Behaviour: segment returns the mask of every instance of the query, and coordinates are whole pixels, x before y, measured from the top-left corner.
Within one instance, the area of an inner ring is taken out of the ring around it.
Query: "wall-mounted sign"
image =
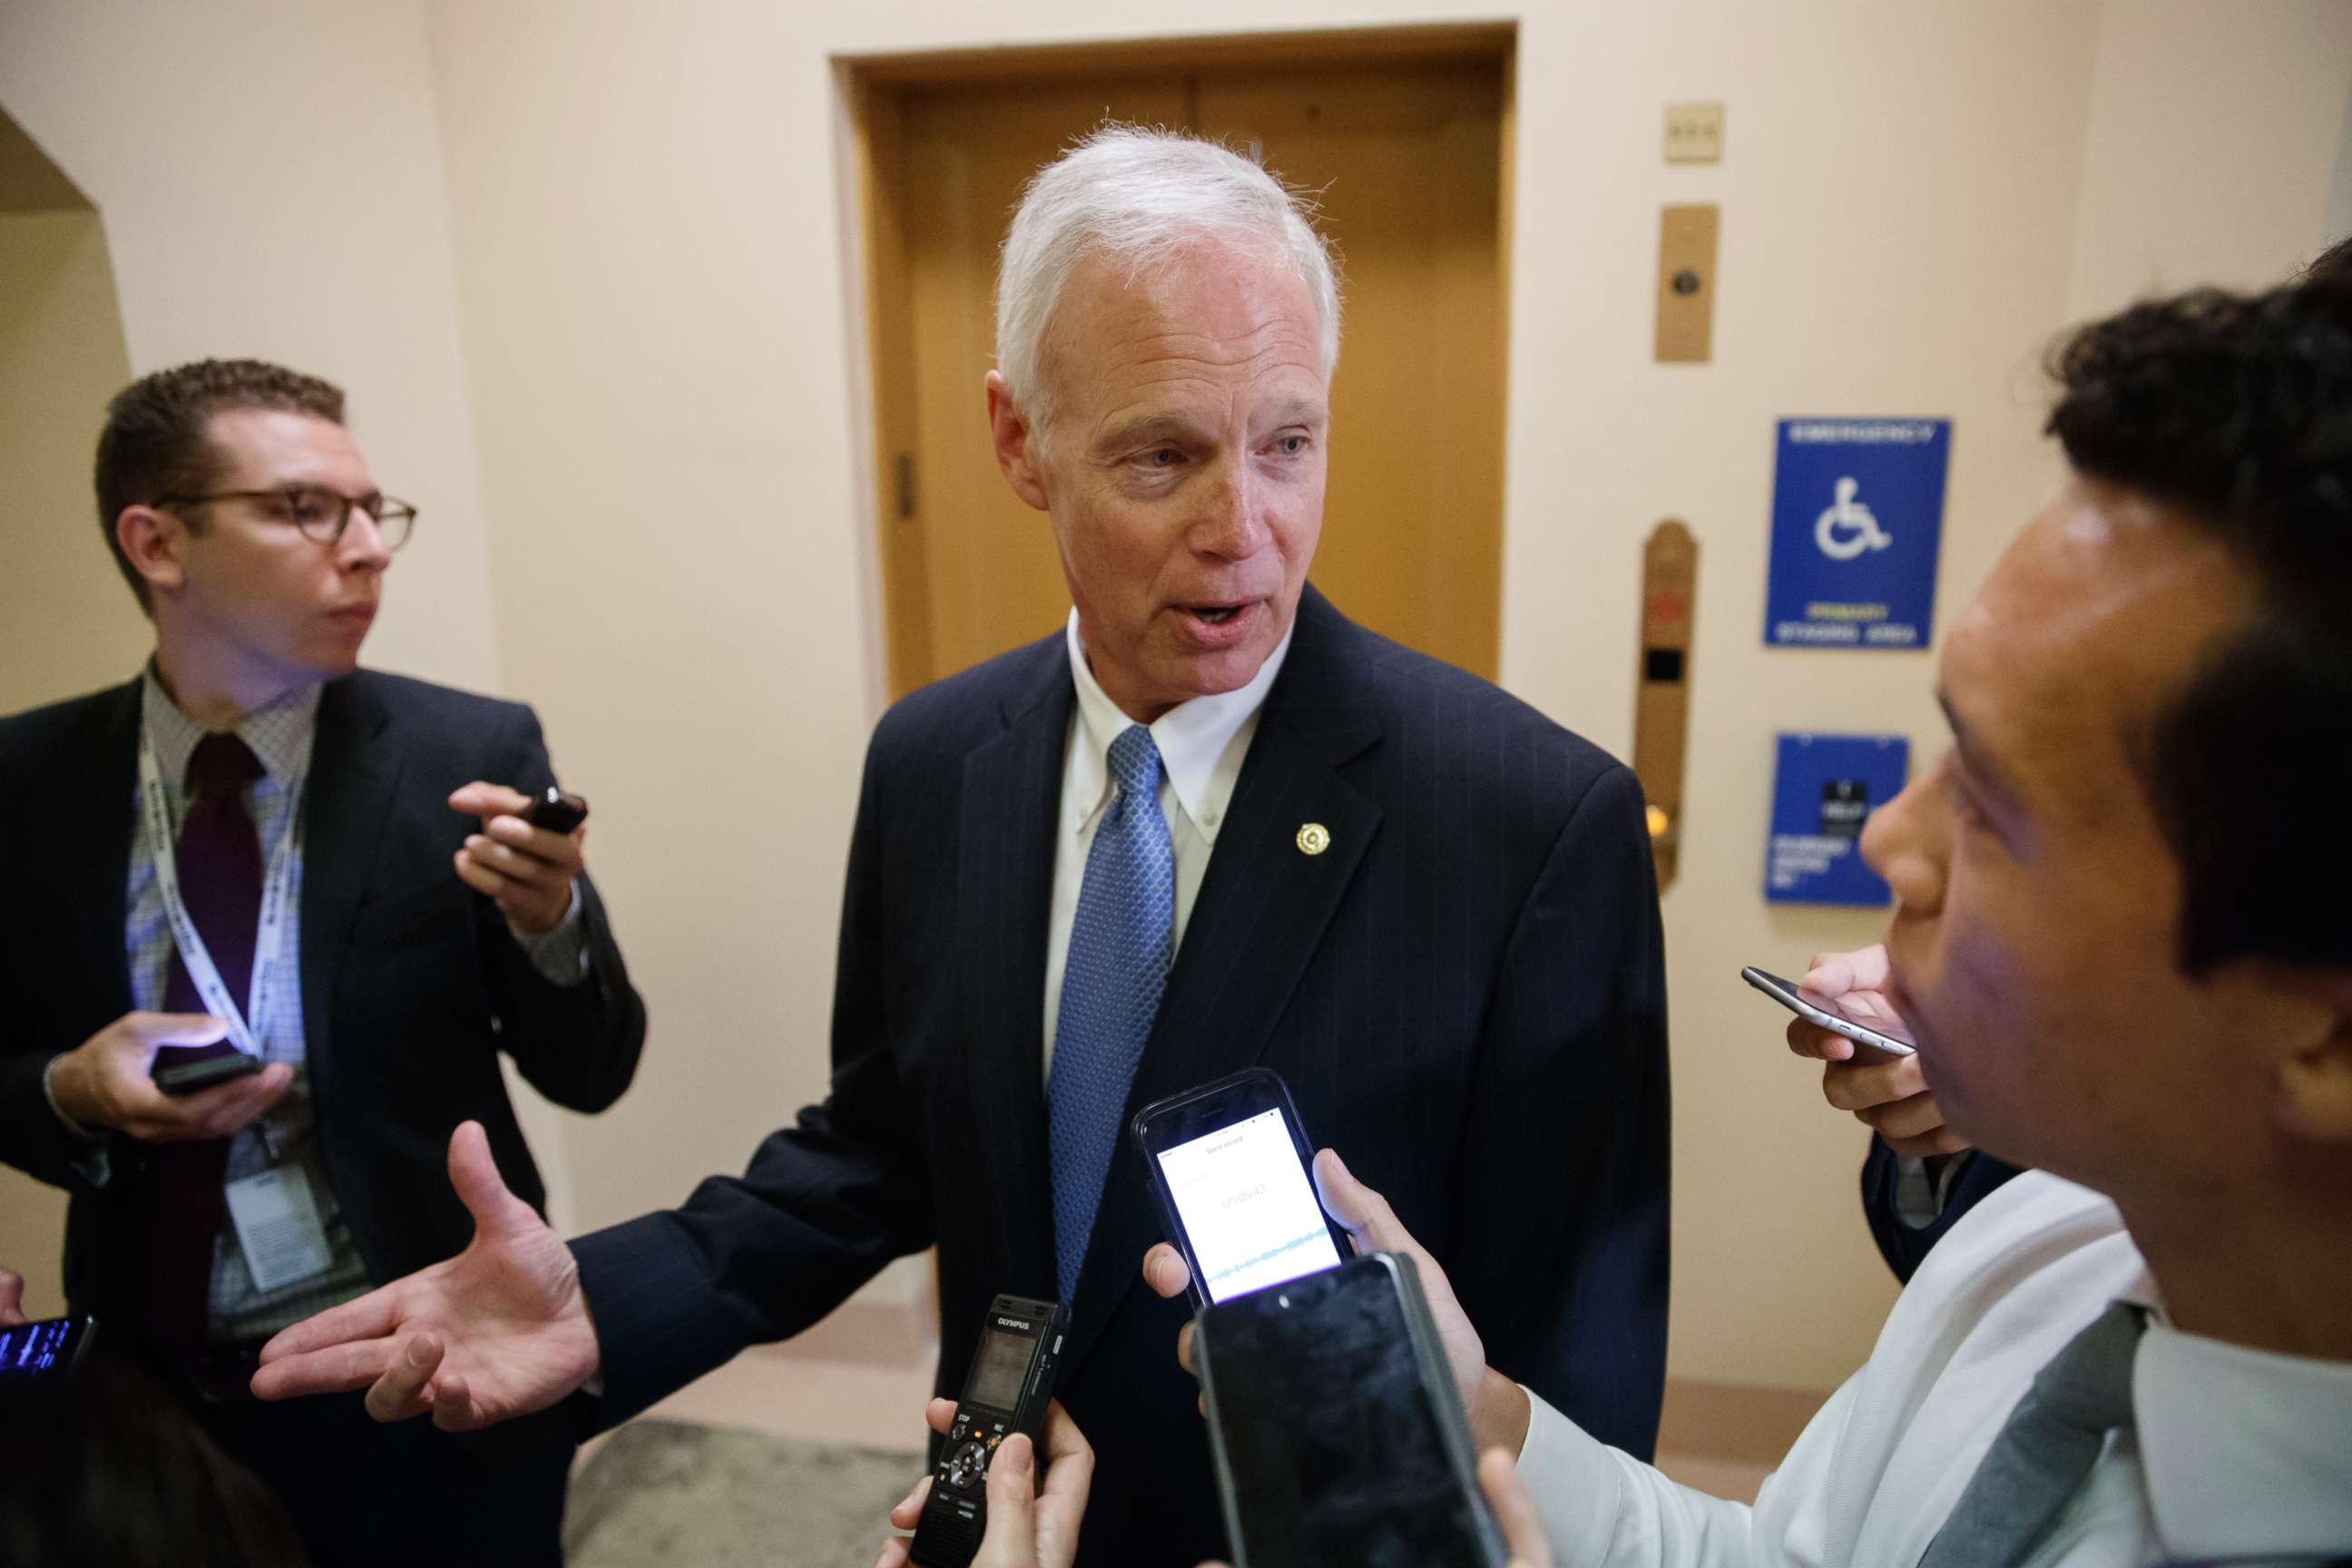
[[[1765,644],[1879,648],[1925,648],[1930,640],[1950,435],[1949,419],[1794,418],[1779,421],[1765,637]]]
[[[1783,732],[1779,736],[1773,806],[1765,876],[1766,896],[1769,901],[1851,905],[1885,905],[1890,899],[1888,885],[1862,862],[1859,837],[1869,814],[1901,792],[1907,775],[1907,738],[1885,735],[1834,735]]]

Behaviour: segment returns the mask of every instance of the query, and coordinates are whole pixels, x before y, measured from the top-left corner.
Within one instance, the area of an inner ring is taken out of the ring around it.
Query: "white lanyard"
[[[287,786],[293,816],[266,870],[248,997],[243,1011],[229,993],[184,904],[177,872],[168,801],[152,739],[142,723],[139,763],[144,828],[158,887],[180,957],[209,1014],[227,1021],[229,1041],[241,1052],[258,1057],[262,1048],[256,1023],[268,1018],[267,1005],[278,975],[289,909],[293,867],[301,832],[300,793],[307,769],[289,779]]]

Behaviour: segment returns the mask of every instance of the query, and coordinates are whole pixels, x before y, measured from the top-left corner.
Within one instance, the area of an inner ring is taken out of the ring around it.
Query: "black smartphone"
[[[65,1376],[85,1357],[96,1333],[97,1319],[83,1315],[44,1320],[0,1328],[0,1381]]]
[[[1854,1042],[1854,1061],[1890,1062],[1916,1054],[1916,1044],[1906,1031],[1890,1018],[1864,1014],[1843,999],[1832,998],[1753,966],[1741,969],[1741,979],[1809,1022],[1843,1036]]]
[[[1330,1269],[1209,1307],[1197,1319],[1195,1357],[1204,1392],[1221,1500],[1236,1568],[1302,1568],[1343,1563],[1354,1568],[1420,1568],[1435,1563],[1495,1568],[1505,1562],[1504,1541],[1476,1486],[1475,1457],[1462,1405],[1411,1258],[1375,1252]]]
[[[163,1093],[176,1096],[192,1094],[221,1083],[261,1071],[265,1064],[260,1057],[229,1047],[184,1047],[165,1046],[159,1048],[150,1075]]]
[[[1285,1082],[1271,1069],[1253,1068],[1143,1108],[1134,1118],[1130,1133],[1147,1165],[1166,1231],[1190,1265],[1195,1305],[1216,1302],[1339,1264],[1351,1251],[1344,1233],[1323,1212],[1311,1176],[1312,1150]]]
[[[993,1299],[950,1426],[933,1469],[932,1483],[909,1548],[910,1561],[926,1568],[967,1568],[978,1551],[986,1529],[985,1474],[1001,1443],[1017,1431],[1041,1445],[1067,1319],[1061,1304],[1001,1294]]]
[[[569,834],[587,818],[589,808],[584,797],[568,794],[551,784],[533,800],[521,816],[533,826],[560,834]]]

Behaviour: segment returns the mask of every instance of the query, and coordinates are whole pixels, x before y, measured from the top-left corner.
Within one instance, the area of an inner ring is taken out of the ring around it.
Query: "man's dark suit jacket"
[[[1441,1260],[1497,1365],[1612,1443],[1648,1455],[1662,1398],[1667,1281],[1668,1089],[1661,931],[1640,790],[1628,769],[1485,682],[1357,628],[1308,588],[1286,664],[1269,693],[1130,1094],[1130,1108],[1257,1062],[1282,1073],[1316,1142],[1335,1146]],[[849,867],[838,961],[830,1097],[761,1143],[743,1177],[706,1181],[681,1210],[645,1217],[574,1243],[603,1351],[604,1419],[621,1419],[739,1352],[810,1326],[893,1258],[937,1243],[942,1321],[938,1390],[958,1394],[992,1295],[1056,1293],[1041,1042],[1049,900],[1073,684],[1058,634],[911,695],[885,716],[870,746]],[[1140,1163],[1121,1139],[1077,1289],[1059,1389],[1099,1457],[1080,1562],[1191,1566],[1223,1544],[1204,1430],[1173,1347],[1189,1309],[1150,1293],[1139,1264],[1160,1234]],[[1328,828],[1329,850],[1310,858],[1296,843],[1307,822]]]
[[[1897,1195],[1899,1168],[1896,1156],[1882,1139],[1873,1136],[1860,1180],[1865,1213],[1877,1247],[1897,1279],[1906,1284],[1933,1247],[1968,1210],[2018,1173],[2020,1169],[1979,1150],[1969,1152],[1965,1166],[1955,1174],[1942,1207],[1933,1224],[1914,1228],[1901,1217]]]
[[[321,696],[307,793],[299,950],[307,1060],[327,1176],[373,1280],[384,1283],[463,1249],[473,1226],[445,1176],[446,1140],[461,1120],[481,1121],[509,1187],[541,1208],[545,1190],[518,1128],[496,1058],[502,1049],[551,1100],[589,1112],[611,1105],[631,1080],[646,1022],[593,888],[580,882],[593,954],[588,979],[560,988],[539,975],[492,904],[457,879],[451,858],[477,824],[446,806],[449,792],[476,778],[535,791],[554,781],[536,719],[528,708],[364,670],[326,685]],[[131,1009],[124,906],[134,837],[141,684],[132,683],[0,721],[0,1159],[70,1192],[65,1281],[73,1310],[127,1325],[142,1321],[151,1195],[145,1147],[124,1136],[110,1141],[111,1181],[99,1191],[74,1167],[75,1145],[48,1106],[41,1083],[45,1065]]]

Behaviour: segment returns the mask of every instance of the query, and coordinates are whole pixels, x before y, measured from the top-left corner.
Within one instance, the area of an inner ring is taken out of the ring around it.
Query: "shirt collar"
[[[2180,1331],[2158,1320],[2150,1322],[2134,1363],[2134,1411],[2150,1508],[2168,1554],[2192,1559],[2326,1555],[2352,1539],[2352,1363],[2263,1352]]]
[[[323,685],[314,680],[241,719],[233,731],[253,751],[269,782],[286,789],[309,762]],[[142,675],[142,720],[166,784],[176,795],[185,788],[187,768],[195,747],[208,731],[179,708],[164,689],[152,658]]]
[[[1246,744],[1247,733],[1285,660],[1297,626],[1293,624],[1248,684],[1233,691],[1195,697],[1170,710],[1149,727],[1177,802],[1203,840],[1213,845],[1238,774],[1238,766],[1220,766],[1229,752]],[[1107,755],[1110,743],[1134,722],[1100,689],[1086,654],[1076,610],[1073,607],[1066,629],[1066,642],[1076,698],[1077,722],[1072,732],[1075,770],[1071,831],[1080,829],[1108,797],[1110,786]]]

